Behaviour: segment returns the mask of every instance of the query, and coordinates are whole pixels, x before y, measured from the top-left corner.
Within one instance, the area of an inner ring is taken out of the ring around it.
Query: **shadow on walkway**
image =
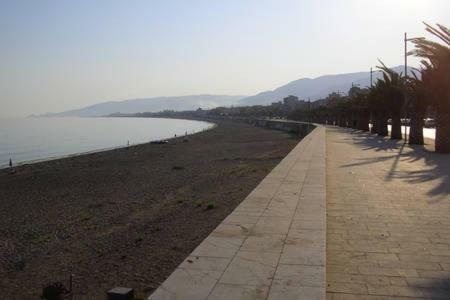
[[[334,142],[343,143],[351,143],[360,147],[362,151],[373,151],[384,154],[375,157],[356,159],[357,162],[345,165],[343,167],[359,166],[386,161],[392,161],[392,164],[384,180],[389,181],[398,178],[412,184],[436,180],[436,185],[426,193],[430,196],[441,196],[442,198],[450,195],[450,155],[436,153],[428,150],[426,146],[418,145],[409,145],[404,143],[404,140],[392,140],[367,133],[359,131],[342,128],[332,127],[328,127],[328,130],[351,134],[351,138],[345,138]],[[397,169],[399,162],[410,164],[422,162],[427,168],[420,168],[421,163],[415,169],[412,165],[409,171]]]
[[[445,277],[443,278],[419,278],[409,283],[412,288],[418,290],[422,294],[424,298],[429,299],[450,299],[450,277]]]

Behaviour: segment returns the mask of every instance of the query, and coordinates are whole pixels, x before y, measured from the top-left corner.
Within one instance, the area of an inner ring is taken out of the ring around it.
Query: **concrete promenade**
[[[268,175],[246,198],[190,255],[148,299],[325,299],[325,255],[325,234],[326,222],[325,205],[326,201],[325,174],[325,127],[318,127],[301,141]]]
[[[327,133],[327,299],[372,299],[450,299],[450,155],[436,154],[418,146],[412,148],[400,141],[394,141],[349,130],[329,127]]]
[[[332,127],[318,127],[301,141],[293,150],[258,186],[191,254],[148,299],[309,299],[345,300],[412,299],[450,299],[450,155],[435,154],[422,146],[411,147],[400,141],[394,141],[347,129]]]

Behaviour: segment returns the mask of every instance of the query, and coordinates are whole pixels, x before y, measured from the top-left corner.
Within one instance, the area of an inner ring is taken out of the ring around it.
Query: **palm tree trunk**
[[[363,112],[363,113],[360,114],[358,120],[358,129],[364,131],[369,131],[369,116],[368,114]]]
[[[359,130],[361,129],[362,117],[360,113],[358,113],[355,118],[356,122],[355,123],[355,129]]]
[[[391,139],[402,139],[401,124],[401,120],[400,116],[394,116],[392,117],[391,132]]]
[[[378,127],[377,116],[374,114],[372,114],[372,118],[371,119],[372,125],[370,133],[373,134],[377,134]]]
[[[410,124],[409,140],[409,144],[414,144],[423,145],[424,143],[423,131],[424,123],[424,111],[417,110],[412,112]]]
[[[358,129],[359,125],[358,125],[360,121],[359,120],[359,116],[357,112],[352,112],[351,117],[350,115],[351,119],[351,122],[350,127],[353,129]]]
[[[348,126],[348,119],[347,115],[344,115],[342,118],[342,127],[347,128]]]
[[[437,110],[436,126],[436,130],[435,147],[436,152],[441,153],[450,153],[450,110]]]
[[[378,136],[388,136],[387,119],[387,118],[382,116],[378,118],[377,123],[377,132]]]

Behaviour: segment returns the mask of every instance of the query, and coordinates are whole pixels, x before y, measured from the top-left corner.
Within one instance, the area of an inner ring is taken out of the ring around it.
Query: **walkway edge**
[[[262,181],[244,200],[177,268],[148,299],[246,299],[250,298],[255,299],[326,299],[326,202],[325,127],[318,126],[303,139]]]

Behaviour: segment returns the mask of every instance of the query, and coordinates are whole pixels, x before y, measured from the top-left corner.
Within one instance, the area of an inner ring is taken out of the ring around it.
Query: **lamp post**
[[[370,71],[370,87],[373,87],[373,73],[376,72],[380,72],[380,70],[373,70],[371,66]]]
[[[413,40],[419,39],[423,39],[422,37],[418,38],[409,38],[408,39],[407,34],[405,31],[404,36],[404,69],[405,75],[404,73],[405,79],[408,76],[407,71],[407,58],[410,54],[407,50],[407,42]]]
[[[405,82],[408,77],[407,60],[408,54],[409,56],[407,49],[407,42],[412,40],[416,38],[409,38],[408,39],[407,34],[405,31],[404,36],[404,74]],[[409,138],[409,137],[407,134],[407,128],[406,119],[407,115],[406,114],[406,109],[405,112],[405,143],[408,142]],[[406,100],[405,103],[405,107],[407,107],[407,105],[408,99],[405,99]],[[406,93],[405,95],[405,98],[407,97]]]
[[[372,66],[370,69],[370,86],[372,89],[373,85],[373,73],[376,72],[380,72],[380,70],[373,70]]]
[[[407,77],[407,43],[408,41],[407,34],[405,31],[404,36],[404,73],[405,71],[404,75],[406,79]]]
[[[373,119],[372,110],[370,110],[370,113],[369,118],[370,122],[368,126],[369,126],[369,133],[372,133]],[[370,88],[374,87],[373,86],[373,81],[372,76],[373,78],[373,71],[371,66],[370,71]]]
[[[404,73],[405,83],[408,76],[407,71],[407,55],[408,57],[407,50],[407,43],[408,41],[407,34],[405,31],[404,36]],[[405,116],[404,120],[405,124],[404,126],[405,130],[405,143],[407,143],[408,139],[407,131],[406,116],[407,118],[406,108],[405,111]],[[406,94],[405,95],[405,108],[407,107],[407,103]]]
[[[370,71],[370,85],[371,89],[373,86],[373,78],[372,80],[373,76],[373,71],[371,66]]]
[[[308,99],[308,134],[310,130],[311,116],[311,104],[309,96]]]
[[[373,86],[373,72],[379,72],[379,70],[373,71],[373,69],[371,66],[370,71],[370,88],[374,87]],[[371,110],[370,113],[370,122],[371,122],[369,126],[370,133],[372,133],[373,119],[373,115]]]

